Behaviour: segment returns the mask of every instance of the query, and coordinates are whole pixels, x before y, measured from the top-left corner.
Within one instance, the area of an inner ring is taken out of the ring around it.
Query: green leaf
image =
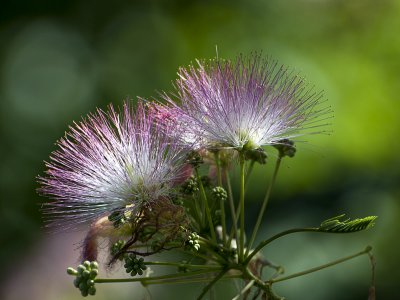
[[[363,218],[359,218],[352,220],[348,219],[344,220],[343,219],[345,215],[344,214],[328,219],[322,222],[318,230],[322,232],[339,233],[350,233],[364,230],[374,226],[377,216],[368,216]]]

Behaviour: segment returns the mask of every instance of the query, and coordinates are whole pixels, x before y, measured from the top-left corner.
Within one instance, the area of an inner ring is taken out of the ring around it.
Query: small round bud
[[[98,270],[96,269],[92,269],[90,272],[90,276],[88,276],[92,279],[94,279],[98,274]]]
[[[92,261],[90,264],[90,268],[93,269],[98,269],[98,263],[96,261]]]
[[[86,269],[83,265],[79,265],[77,268],[77,272],[80,274],[84,273],[82,272],[86,270]]]
[[[88,286],[93,286],[95,284],[94,280],[89,279],[89,281],[88,279],[86,283],[87,285]]]
[[[87,270],[86,270],[82,272],[82,277],[85,278],[89,278],[90,274],[91,273]]]
[[[76,270],[70,267],[68,268],[67,269],[67,274],[72,275],[77,275],[78,273]]]
[[[85,261],[84,260],[83,265],[86,269],[90,268],[90,262],[89,261]]]
[[[80,284],[81,281],[79,277],[78,277],[74,279],[73,283],[76,288],[78,288]]]
[[[96,288],[93,286],[88,289],[88,294],[93,296],[94,295],[96,294]]]

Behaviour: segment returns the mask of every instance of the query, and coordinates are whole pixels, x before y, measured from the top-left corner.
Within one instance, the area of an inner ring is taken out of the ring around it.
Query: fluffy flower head
[[[254,149],[264,145],[273,145],[284,139],[289,139],[311,132],[307,130],[319,125],[320,117],[328,112],[329,108],[318,108],[322,94],[316,93],[308,87],[304,80],[270,59],[262,59],[260,55],[255,54],[248,57],[239,56],[235,61],[227,61],[218,59],[209,61],[198,61],[198,65],[180,69],[178,73],[179,78],[176,82],[177,97],[181,103],[177,104],[167,95],[163,96],[175,110],[186,130],[192,131],[194,135],[201,136],[206,148],[223,147],[241,149],[245,148]]]
[[[38,178],[42,185],[40,192],[56,200],[46,204],[43,211],[49,215],[50,225],[69,227],[88,221],[93,221],[116,210],[124,210],[127,206],[134,210],[141,208],[143,204],[168,196],[175,182],[181,180],[180,176],[184,176],[184,163],[187,151],[178,145],[172,137],[167,137],[157,126],[153,115],[148,112],[144,104],[139,101],[136,111],[126,102],[120,115],[110,104],[108,112],[100,110],[89,116],[79,124],[74,124],[64,138],[57,142],[59,149],[53,152],[47,165],[47,176]]]

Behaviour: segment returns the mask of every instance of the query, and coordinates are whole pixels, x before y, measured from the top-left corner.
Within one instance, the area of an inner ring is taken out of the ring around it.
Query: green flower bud
[[[93,269],[98,269],[98,263],[95,261],[94,261],[90,263],[90,268]]]
[[[190,234],[187,241],[187,244],[190,248],[196,250],[194,251],[198,251],[200,248],[199,239],[199,235],[196,233],[194,232]]]
[[[86,270],[82,272],[82,277],[85,278],[89,278],[90,274],[91,273],[87,270]]]
[[[76,288],[78,288],[81,281],[79,277],[78,277],[74,279],[73,283]]]
[[[203,159],[199,153],[195,151],[193,151],[188,155],[187,162],[190,164],[195,168],[197,168],[203,163]]]
[[[146,267],[144,263],[144,259],[142,258],[140,258],[138,259],[135,254],[130,254],[125,257],[125,262],[124,266],[126,270],[126,272],[131,274],[131,276],[136,276],[137,274],[142,275],[144,270],[146,269]]]
[[[77,272],[80,274],[83,274],[81,273],[87,269],[83,266],[83,265],[79,265],[77,268]]]
[[[67,269],[67,274],[70,275],[75,275],[75,277],[78,273],[76,270],[70,267],[68,268]]]
[[[94,295],[96,294],[96,288],[93,286],[88,289],[88,294],[93,296]]]
[[[67,270],[68,275],[75,275],[76,277],[73,282],[74,286],[80,290],[83,297],[90,295],[94,295],[96,291],[95,286],[95,279],[98,273],[98,266],[97,262],[92,262],[86,261],[82,263],[84,264],[79,265],[77,269],[69,268]]]
[[[192,176],[190,178],[183,183],[181,189],[183,194],[191,195],[199,191],[199,189],[196,178]]]
[[[89,261],[85,261],[84,260],[83,265],[86,269],[90,268],[90,262]]]
[[[260,164],[266,164],[267,160],[267,155],[263,148],[259,147],[260,148],[248,149],[244,149],[244,156],[246,160],[250,160],[256,162],[257,162]]]
[[[296,149],[292,140],[286,139],[282,139],[284,140],[277,141],[275,145],[273,145],[279,152],[281,157],[287,156],[290,157],[294,157],[295,153],[296,153]]]

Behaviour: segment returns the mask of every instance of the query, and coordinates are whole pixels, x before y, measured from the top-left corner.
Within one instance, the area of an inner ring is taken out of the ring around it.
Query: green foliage
[[[368,216],[363,218],[359,218],[352,220],[348,219],[342,220],[346,214],[343,214],[323,221],[318,229],[323,232],[338,233],[350,233],[364,230],[374,226],[377,216]]]

